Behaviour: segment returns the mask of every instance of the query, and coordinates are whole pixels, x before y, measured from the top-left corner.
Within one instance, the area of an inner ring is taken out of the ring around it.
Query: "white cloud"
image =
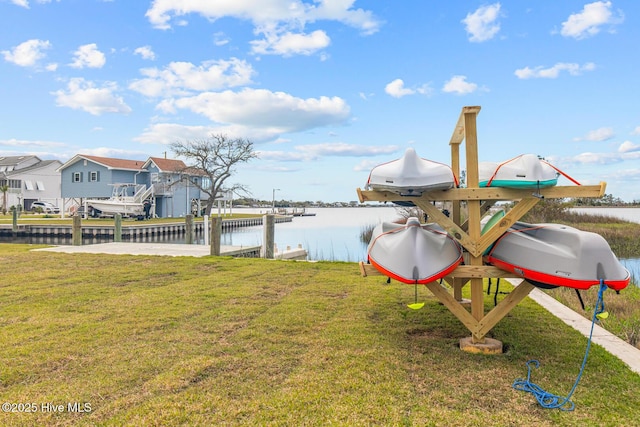
[[[279,133],[268,129],[259,129],[241,125],[201,126],[184,125],[176,123],[153,123],[142,134],[133,140],[145,144],[163,144],[167,145],[178,140],[186,140],[205,139],[209,137],[213,134],[222,134],[227,135],[232,138],[246,138],[255,143],[272,142],[279,137]],[[275,141],[279,144],[283,141]]]
[[[500,30],[500,25],[497,21],[500,16],[501,3],[496,3],[494,4],[480,7],[474,12],[468,14],[462,22],[465,24],[465,29],[469,35],[469,40],[472,42],[482,42],[492,39]]]
[[[272,92],[268,90],[246,88],[239,92],[234,92],[229,90],[222,92],[207,92],[191,97],[187,97],[162,101],[157,108],[165,112],[174,112],[178,109],[186,109],[204,116],[217,123],[230,124],[257,128],[274,135],[281,133],[302,131],[322,126],[342,124],[349,118],[350,109],[344,100],[338,97],[326,97],[302,99],[283,92]]]
[[[312,161],[324,157],[366,157],[384,154],[388,154],[396,152],[399,148],[398,146],[367,146],[343,143],[327,143],[295,146],[293,151],[259,151],[258,154],[261,160],[288,161]]]
[[[253,33],[264,36],[263,39],[251,42],[254,52],[260,54],[281,54],[286,55],[301,54],[308,55],[329,45],[330,40],[327,34],[320,29],[306,35],[305,25],[319,21],[336,21],[358,29],[365,35],[376,33],[382,23],[370,11],[352,8],[354,0],[326,0],[310,2],[299,0],[269,0],[268,4],[257,7],[254,0],[236,0],[196,1],[187,2],[172,0],[155,0],[147,11],[146,16],[154,27],[161,29],[171,29],[171,20],[190,14],[198,14],[212,21],[225,17],[251,21],[255,28]]]
[[[26,147],[37,147],[39,150],[44,148],[53,150],[58,149],[66,145],[63,143],[51,141],[29,140],[21,140],[12,138],[7,140],[0,140],[0,146],[5,147],[17,147],[22,150],[33,150]]]
[[[458,75],[453,77],[445,83],[442,90],[447,93],[454,93],[460,95],[468,94],[474,92],[478,89],[478,85],[474,83],[470,83],[466,81],[467,76]]]
[[[252,48],[252,52],[258,54],[267,54],[280,55],[287,57],[297,54],[310,55],[319,50],[326,48],[330,43],[330,39],[324,31],[320,30],[316,30],[310,34],[294,33],[288,32],[281,34],[273,33],[265,34],[266,38],[262,40],[256,40],[251,42]]]
[[[213,35],[214,40],[214,44],[217,46],[223,46],[229,43],[229,40],[226,35],[222,32],[218,32]]]
[[[146,45],[148,46],[145,46],[139,47],[134,50],[134,54],[140,55],[143,59],[151,60],[155,60],[155,54],[150,46]]]
[[[562,71],[566,71],[573,76],[581,75],[584,71],[593,71],[596,67],[594,63],[586,63],[581,66],[575,63],[558,63],[549,68],[545,68],[542,66],[538,66],[532,69],[533,68],[526,67],[521,69],[517,69],[514,73],[519,79],[542,78],[548,78],[552,79],[557,78]]]
[[[401,79],[396,79],[389,83],[385,87],[385,92],[391,96],[397,98],[401,98],[401,97],[415,93],[413,90],[404,87],[404,81]]]
[[[308,153],[292,151],[285,151],[275,150],[265,151],[257,150],[256,153],[259,159],[263,160],[276,161],[296,162],[301,161],[311,161],[316,158]]]
[[[632,132],[631,134],[634,135],[640,135],[640,126],[637,126]]]
[[[218,133],[216,127],[200,126],[188,126],[171,123],[156,123],[148,127],[143,134],[133,140],[143,143],[165,144],[167,145],[178,140],[193,140],[207,138],[209,135]]]
[[[614,153],[598,153],[586,152],[576,155],[572,160],[575,162],[585,164],[602,164],[600,165],[617,163],[621,161],[620,157]]]
[[[87,81],[82,78],[74,78],[69,81],[66,90],[59,90],[52,93],[56,98],[56,105],[84,111],[94,115],[100,115],[106,113],[117,113],[126,114],[131,112],[131,108],[127,105],[121,97],[114,94],[118,90],[116,83],[108,82],[101,87],[95,87],[94,83]]]
[[[591,141],[604,141],[613,138],[615,134],[612,128],[608,127],[604,127],[588,132],[584,139]]]
[[[29,5],[28,0],[10,0],[11,2],[12,3],[18,6],[24,7],[25,8],[29,8]]]
[[[39,60],[43,59],[46,55],[42,52],[51,47],[51,43],[48,41],[36,39],[32,39],[19,44],[10,51],[1,51],[6,61],[24,67],[32,67],[37,65]]]
[[[640,145],[632,143],[631,141],[625,141],[619,146],[618,151],[618,152],[622,153],[635,152],[640,151]]]
[[[609,127],[603,127],[598,129],[589,131],[584,137],[580,137],[574,138],[574,141],[594,141],[599,142],[609,140],[615,136],[613,129]]]
[[[29,1],[27,0],[10,0],[13,4],[29,9]],[[42,4],[49,3],[53,0],[36,0],[36,2]],[[61,0],[55,0],[59,2]]]
[[[172,62],[163,69],[149,68],[139,70],[146,78],[133,81],[129,86],[130,89],[149,97],[156,97],[176,95],[180,96],[187,95],[195,91],[207,91],[245,85],[249,84],[255,72],[250,64],[243,60],[233,58],[229,60],[209,61],[199,66],[186,62]]]
[[[380,164],[377,162],[373,160],[362,160],[357,164],[353,167],[353,171],[358,172],[367,172],[371,171],[371,169]]]
[[[416,88],[408,88],[404,87],[404,81],[401,79],[396,79],[385,86],[385,92],[389,95],[396,98],[400,98],[404,96],[416,94],[417,93],[425,95],[431,95],[432,90],[428,84],[423,85]]]
[[[83,68],[87,67],[92,68],[102,68],[106,62],[105,54],[98,50],[97,45],[94,43],[80,46],[74,53],[74,59],[70,66],[74,68]]]
[[[602,26],[607,25],[613,25],[621,23],[624,19],[623,13],[619,10],[617,15],[614,15],[611,10],[612,5],[611,1],[598,1],[585,5],[580,13],[571,14],[567,20],[562,23],[561,34],[566,37],[572,37],[576,39],[583,39],[598,34]]]
[[[338,142],[334,143],[327,143],[306,145],[296,146],[295,149],[302,152],[307,153],[315,157],[324,156],[340,156],[361,157],[365,157],[382,154],[387,154],[395,152],[400,148],[397,146],[367,146],[343,143],[344,142]]]

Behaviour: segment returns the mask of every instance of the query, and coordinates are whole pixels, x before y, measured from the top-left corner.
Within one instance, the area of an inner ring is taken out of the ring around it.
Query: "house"
[[[196,184],[200,184],[201,176],[189,171],[183,161],[152,157],[145,161],[110,158],[78,154],[59,168],[62,185],[61,194],[64,202],[63,211],[72,211],[93,201],[97,206],[98,200],[122,198],[140,203],[148,201],[155,216],[164,217],[180,217],[194,212],[194,203],[199,205],[200,191]]]
[[[186,167],[183,161],[156,157],[150,157],[143,166],[149,174],[149,183],[154,187],[156,215],[160,217],[180,217],[190,213],[200,213],[201,192],[198,186],[202,184],[203,175]]]
[[[8,156],[0,157],[0,187],[7,186],[6,199],[6,206],[4,196],[0,205],[7,209],[13,206],[20,206],[26,210],[30,210],[32,202],[39,201],[46,201],[58,205],[61,200],[61,185],[60,174],[57,170],[63,164],[57,160],[42,160],[32,154],[22,156]]]

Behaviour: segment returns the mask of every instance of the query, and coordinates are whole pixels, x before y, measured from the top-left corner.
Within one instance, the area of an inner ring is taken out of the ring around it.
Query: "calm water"
[[[360,233],[365,228],[383,221],[391,221],[400,217],[395,207],[362,207],[358,208],[324,208],[306,209],[306,213],[315,213],[315,216],[294,217],[292,222],[275,224],[275,243],[279,249],[284,249],[288,246],[296,247],[300,244],[306,249],[311,260],[329,260],[354,262],[366,260],[366,244],[361,242]],[[261,245],[263,240],[263,226],[236,229],[222,235],[222,244],[238,246]],[[233,209],[233,213],[264,213],[264,210],[254,209],[238,209]]]

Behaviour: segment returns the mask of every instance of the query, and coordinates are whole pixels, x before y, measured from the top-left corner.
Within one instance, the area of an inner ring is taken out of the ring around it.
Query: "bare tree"
[[[182,142],[175,142],[170,145],[172,152],[177,156],[185,159],[189,171],[207,178],[194,184],[203,192],[209,196],[205,208],[205,214],[210,215],[215,199],[222,196],[225,191],[239,192],[238,191],[246,192],[245,186],[239,184],[225,185],[226,180],[232,176],[235,171],[235,166],[249,161],[258,156],[253,150],[253,142],[242,138],[231,139],[221,134],[213,134],[209,138]]]

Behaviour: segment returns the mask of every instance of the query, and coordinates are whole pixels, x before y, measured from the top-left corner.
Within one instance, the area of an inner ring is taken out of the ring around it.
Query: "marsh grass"
[[[427,304],[417,312],[405,306],[414,299],[414,287],[387,282],[381,277],[362,278],[355,263],[327,262],[291,262],[256,259],[126,256],[29,252],[30,245],[0,244],[0,260],[4,268],[0,290],[0,401],[46,403],[89,402],[92,409],[87,413],[0,413],[1,426],[155,425],[160,426],[193,425],[446,425],[450,426],[489,425],[634,425],[640,417],[640,377],[597,345],[592,346],[587,366],[573,399],[577,410],[570,412],[542,409],[530,395],[511,389],[512,381],[526,376],[525,362],[536,357],[542,364],[531,379],[551,392],[565,395],[575,381],[586,345],[585,338],[527,298],[493,329],[490,335],[502,341],[507,351],[497,357],[460,352],[457,342],[470,333],[423,288],[419,288],[419,298]],[[486,311],[493,307],[493,297],[486,296]]]

